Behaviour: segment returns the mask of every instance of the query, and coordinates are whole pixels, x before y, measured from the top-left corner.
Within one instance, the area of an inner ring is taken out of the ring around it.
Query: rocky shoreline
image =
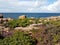
[[[22,32],[28,33],[26,35],[28,34],[29,36],[34,37],[38,41],[36,45],[53,45],[54,42],[56,44],[57,43],[57,44],[60,44],[60,41],[59,40],[60,40],[60,38],[56,37],[57,39],[55,39],[55,37],[53,37],[57,35],[59,36],[59,33],[60,33],[60,16],[54,16],[54,17],[53,16],[52,17],[47,17],[47,18],[34,18],[34,17],[29,18],[24,15],[20,16],[17,19],[12,19],[12,18],[4,18],[2,14],[0,14],[0,37],[3,37],[3,38],[8,37],[14,34],[16,31],[22,31]],[[53,41],[53,38],[54,40],[57,40],[56,43]],[[52,40],[50,41],[50,40]],[[44,42],[42,43],[42,42]],[[58,42],[58,43],[57,42]]]
[[[29,21],[33,23],[34,24],[31,24],[25,27],[20,27],[22,26],[18,27],[20,26],[13,28],[13,30],[20,30],[25,31],[29,31],[34,29],[35,30],[43,29],[44,28],[45,30],[46,26],[42,23],[42,21],[47,22],[49,22],[51,20],[55,21],[60,20],[60,16],[53,16],[55,17],[51,16],[53,17],[41,18],[40,17],[38,21],[40,22],[38,24],[35,24],[35,22],[36,18],[32,17],[31,17]],[[4,18],[2,14],[0,14],[0,31],[4,31],[8,33],[11,29],[12,28],[8,27],[8,24],[4,26],[3,24],[5,24],[9,22],[9,21],[13,21],[15,19],[9,18]],[[18,17],[18,19],[22,19],[23,20],[27,18],[25,15],[22,15]]]

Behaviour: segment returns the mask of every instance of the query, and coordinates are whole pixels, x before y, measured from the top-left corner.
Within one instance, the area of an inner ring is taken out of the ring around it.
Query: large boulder
[[[20,16],[19,15],[19,19],[25,19],[27,17],[24,15]]]

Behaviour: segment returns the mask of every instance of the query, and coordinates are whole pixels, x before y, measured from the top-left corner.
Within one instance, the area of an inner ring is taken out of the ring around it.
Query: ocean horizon
[[[7,17],[13,18],[17,18],[22,15],[26,15],[28,17],[32,17],[39,18],[43,18],[53,16],[60,16],[60,13],[2,13],[4,17],[5,18],[9,18]]]

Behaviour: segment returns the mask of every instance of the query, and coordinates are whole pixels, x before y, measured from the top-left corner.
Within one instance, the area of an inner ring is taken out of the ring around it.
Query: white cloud
[[[43,9],[42,7],[40,8],[44,11],[53,12],[60,12],[60,0],[55,1],[54,3],[50,4],[47,6],[43,6]]]
[[[48,6],[48,10],[53,11],[60,11],[60,0],[57,1],[52,4]]]
[[[58,0],[51,4],[49,4],[48,0],[36,0],[34,1],[35,0],[31,1],[33,0],[29,1],[25,0],[27,1],[15,0],[0,0],[0,12],[60,12],[60,7],[59,3],[60,5],[60,0]]]

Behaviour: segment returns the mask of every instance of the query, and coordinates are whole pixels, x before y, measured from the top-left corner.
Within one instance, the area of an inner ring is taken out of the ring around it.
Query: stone
[[[27,17],[24,15],[20,16],[19,15],[19,19],[25,19]]]
[[[14,19],[10,18],[7,18],[8,21],[12,21]]]
[[[16,27],[15,30],[22,30],[23,27]]]
[[[4,15],[0,14],[0,18],[3,18],[3,16]]]
[[[31,20],[35,20],[35,18],[33,17],[31,17]]]
[[[4,28],[4,31],[9,32],[10,28]]]

